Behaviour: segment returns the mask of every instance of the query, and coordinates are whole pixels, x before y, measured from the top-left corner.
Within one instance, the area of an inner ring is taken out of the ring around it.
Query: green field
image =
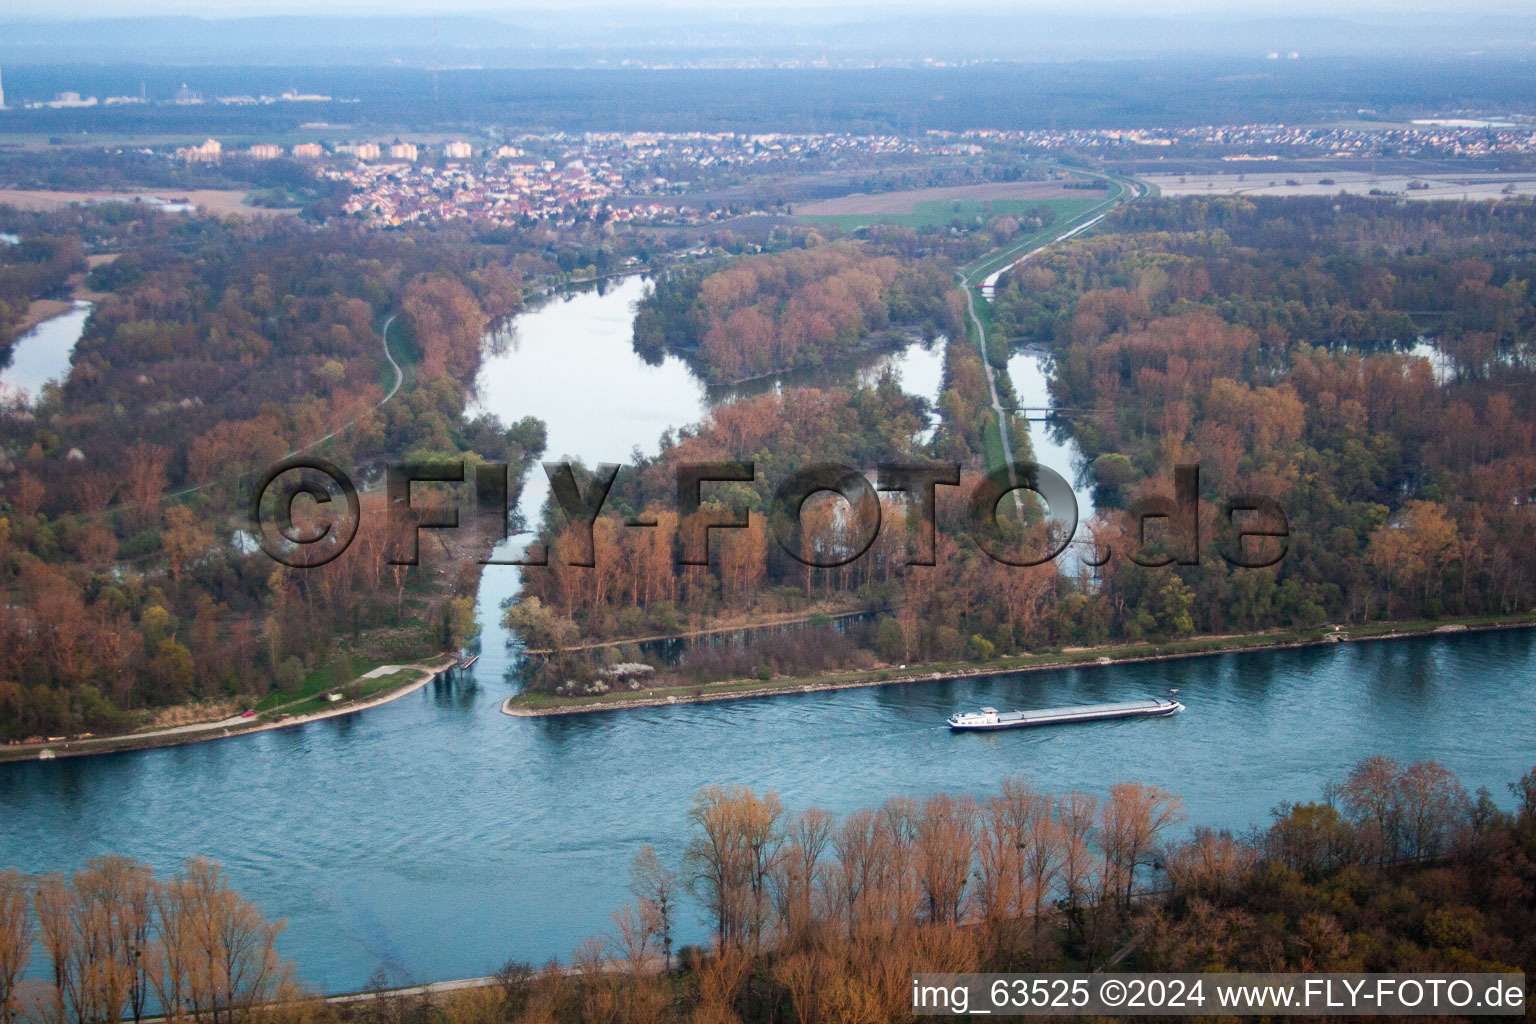
[[[343,654],[314,670],[307,672],[302,684],[297,689],[289,691],[274,690],[257,702],[255,710],[264,711],[305,698],[313,697],[346,684],[359,677],[362,673],[377,667],[380,663],[357,658],[349,654]]]
[[[388,323],[388,336],[383,339],[386,348],[400,367],[402,375],[401,390],[406,393],[414,389],[417,367],[420,361],[420,351],[408,323],[402,316],[396,315],[392,323],[387,316],[379,324],[378,329],[382,329],[384,323]],[[394,371],[386,359],[379,365],[379,384],[386,395],[394,385]]]
[[[1108,192],[1087,200],[1061,200],[1057,202],[1076,204],[1069,212],[1058,209],[1058,216],[1053,224],[1030,236],[1020,238],[1011,244],[984,257],[959,271],[966,284],[977,284],[992,272],[1008,265],[1031,250],[1045,244],[1063,233],[1072,229],[1077,224],[1109,209],[1125,195],[1128,188],[1122,179],[1111,179],[1111,187]]]
[[[800,218],[810,222],[827,224],[849,231],[875,224],[892,224],[917,229],[948,225],[956,222],[971,226],[979,217],[983,222],[995,216],[1020,215],[1040,205],[1050,206],[1056,212],[1056,223],[1068,222],[1104,201],[1106,193],[1089,192],[1082,198],[1066,198],[972,201],[922,201],[912,204],[911,212],[904,214],[882,214],[878,213],[806,215]]]

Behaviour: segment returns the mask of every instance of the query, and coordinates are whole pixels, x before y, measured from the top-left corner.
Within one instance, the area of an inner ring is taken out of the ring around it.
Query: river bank
[[[248,718],[238,716],[218,721],[192,724],[116,736],[15,744],[0,746],[0,763],[7,762],[79,757],[198,743],[296,726],[316,721],[353,714],[391,702],[419,690],[457,662],[457,657],[445,655],[425,665],[384,666],[398,670],[394,674],[410,672],[414,677],[385,691],[339,705],[297,715],[284,713],[280,708]],[[305,698],[294,703],[309,703],[315,698]],[[353,682],[366,681],[367,675]]]
[[[221,861],[236,888],[271,917],[289,921],[280,945],[316,992],[362,992],[381,963],[396,984],[489,976],[509,957],[537,963],[567,958],[582,939],[612,928],[610,912],[627,901],[630,861],[644,843],[670,866],[686,852],[685,820],[694,793],[711,783],[775,790],[786,804],[846,815],[894,795],[994,792],[1002,776],[1023,773],[1040,791],[1106,794],[1117,782],[1139,781],[1181,796],[1192,821],[1240,833],[1268,821],[1270,809],[1285,800],[1316,799],[1363,757],[1382,754],[1406,763],[1432,758],[1508,804],[1504,783],[1530,770],[1536,735],[1534,716],[1509,713],[1536,702],[1536,629],[1462,631],[1385,643],[1261,651],[1242,657],[1182,659],[807,694],[787,699],[684,705],[621,713],[510,719],[502,713],[504,669],[517,655],[486,629],[480,662],[382,707],[304,728],[108,757],[20,762],[0,768],[0,862],[30,874],[72,870],[94,856],[123,853],[170,874],[195,853]],[[1175,689],[1189,714],[1082,729],[1038,729],[956,739],[942,724],[958,708],[1071,706]],[[675,944],[706,941],[698,915],[680,905]],[[493,566],[486,572],[488,597],[511,591],[516,574]]]
[[[510,696],[502,704],[503,714],[515,717],[542,717],[690,703],[702,703],[989,676],[1060,669],[1118,665],[1333,644],[1422,637],[1439,634],[1536,627],[1536,614],[1377,624],[1302,632],[1279,632],[1199,637],[1161,644],[1141,643],[1071,649],[1035,655],[1020,655],[967,664],[937,663],[923,666],[921,670],[881,669],[769,681],[737,680],[571,698],[529,693]]]

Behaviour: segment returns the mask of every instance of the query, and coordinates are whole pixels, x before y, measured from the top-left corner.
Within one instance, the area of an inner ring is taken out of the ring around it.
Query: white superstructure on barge
[[[981,731],[1137,717],[1159,717],[1175,714],[1184,710],[1184,704],[1172,699],[1144,699],[1138,700],[1026,711],[1000,712],[994,708],[984,707],[978,712],[959,712],[949,717],[947,723],[950,729],[957,731]]]

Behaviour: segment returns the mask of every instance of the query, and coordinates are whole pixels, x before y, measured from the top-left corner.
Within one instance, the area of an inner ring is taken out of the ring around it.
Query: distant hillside
[[[963,68],[692,70],[470,69],[431,71],[423,68],[303,65],[299,54],[278,65],[20,64],[1,59],[8,103],[47,98],[66,90],[102,97],[144,93],[153,100],[169,100],[182,86],[205,97],[278,94],[288,89],[334,97],[338,102],[275,103],[243,106],[154,104],[0,112],[0,131],[71,135],[157,132],[221,134],[288,132],[310,123],[422,129],[440,125],[478,132],[489,124],[520,130],[825,131],[919,133],[931,129],[1051,129],[1313,122],[1358,118],[1363,108],[1387,116],[1440,116],[1457,111],[1536,113],[1536,62],[1500,56],[1278,59],[1222,57],[981,65]],[[0,53],[17,46],[0,30]],[[88,25],[77,26],[90,51]]]

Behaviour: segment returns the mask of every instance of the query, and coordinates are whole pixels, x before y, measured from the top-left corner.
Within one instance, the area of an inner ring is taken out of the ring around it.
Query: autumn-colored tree
[[[37,878],[34,883],[33,900],[37,921],[39,943],[50,964],[51,993],[47,1011],[51,1024],[86,1021],[88,1010],[83,991],[83,981],[76,972],[77,950],[81,948],[81,940],[77,928],[73,896],[63,875],[54,873]]]
[[[957,799],[944,794],[937,794],[924,801],[914,823],[914,835],[919,876],[926,905],[926,917],[930,922],[959,924],[965,912],[965,894],[970,875],[977,809],[974,802],[967,798]]]
[[[1258,850],[1227,832],[1203,828],[1196,828],[1192,841],[1175,846],[1169,856],[1167,867],[1170,882],[1175,891],[1219,903],[1231,897],[1245,885],[1258,859]]]
[[[28,472],[22,472],[11,487],[10,500],[17,514],[24,519],[30,519],[36,515],[47,496],[46,486],[34,475]]]
[[[1370,858],[1381,864],[1396,857],[1400,854],[1401,822],[1401,791],[1397,782],[1402,769],[1395,760],[1383,755],[1374,755],[1358,763],[1339,789],[1340,800],[1353,821]]]
[[[696,794],[688,817],[697,829],[684,858],[692,891],[713,918],[716,933],[726,945],[759,945],[770,908],[769,877],[775,866],[783,839],[781,824],[784,809],[772,791],[760,797],[747,788],[710,786]]]
[[[161,501],[168,484],[167,468],[170,452],[166,447],[141,441],[129,449],[123,468],[122,495],[129,505],[132,518],[142,528],[158,521]]]
[[[0,871],[0,1024],[13,1024],[18,1015],[17,987],[30,960],[33,941],[33,928],[29,903],[30,887],[27,878],[15,870]]]
[[[162,543],[165,550],[173,581],[180,583],[188,566],[211,546],[213,541],[212,532],[201,523],[193,510],[183,505],[174,505],[165,511],[166,527]]]
[[[638,851],[631,865],[630,891],[637,901],[641,916],[650,919],[650,929],[662,946],[663,957],[670,963],[672,954],[673,932],[679,894],[677,873],[664,866],[651,846],[647,845]]]
[[[1181,799],[1159,788],[1139,783],[1118,783],[1111,788],[1109,799],[1101,807],[1100,841],[1105,851],[1105,873],[1107,881],[1112,881],[1123,907],[1129,908],[1136,871],[1154,850],[1159,839],[1173,826],[1184,820]]]
[[[419,371],[424,379],[430,381],[443,375],[462,376],[478,356],[480,337],[487,318],[470,290],[445,274],[419,277],[407,287],[400,306],[409,319],[422,357]]]
[[[809,808],[790,818],[786,834],[786,842],[774,872],[774,891],[775,907],[784,932],[783,942],[790,947],[807,941],[815,934],[817,921],[823,917],[818,902],[824,857],[828,850],[836,820],[833,815],[818,808]]]
[[[254,1008],[270,1001],[292,983],[292,966],[277,955],[274,944],[285,923],[267,921],[258,909],[230,888],[221,869],[213,862],[195,858],[187,862],[184,873],[164,884],[155,897],[159,928],[158,941],[152,947],[151,980],[161,1006],[173,1007],[206,1024],[236,1024],[247,1019]]]
[[[1096,887],[1094,858],[1089,839],[1098,813],[1098,799],[1091,794],[1073,792],[1058,798],[1056,812],[1062,846],[1061,879],[1069,932],[1081,933],[1084,905]]]
[[[1267,855],[1310,880],[1314,880],[1340,867],[1354,856],[1356,841],[1339,810],[1330,804],[1308,803],[1281,806],[1275,810],[1275,820],[1266,834],[1264,847]]]

